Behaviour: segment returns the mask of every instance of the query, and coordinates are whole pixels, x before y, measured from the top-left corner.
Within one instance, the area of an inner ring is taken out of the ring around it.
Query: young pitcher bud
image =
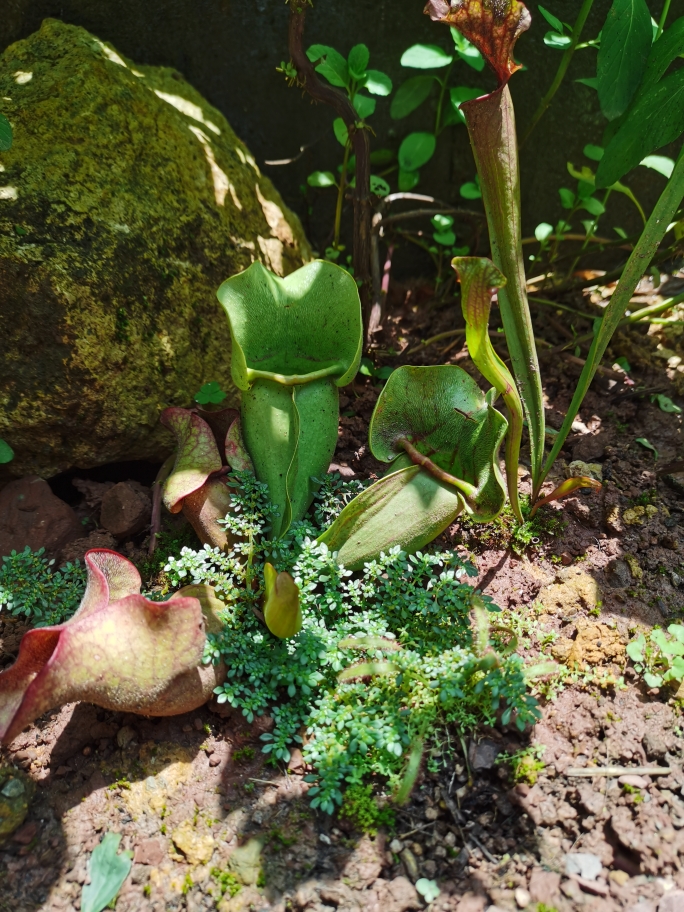
[[[286,572],[278,573],[272,564],[266,563],[264,567],[265,598],[264,603],[264,618],[267,626],[271,633],[280,638],[285,639],[294,636],[302,629],[302,616],[299,598],[299,590],[290,574]]]

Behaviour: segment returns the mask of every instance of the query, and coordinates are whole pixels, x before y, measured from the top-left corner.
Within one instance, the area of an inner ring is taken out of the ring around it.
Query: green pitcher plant
[[[505,492],[498,464],[498,452],[507,428],[506,419],[493,407],[491,394],[485,395],[466,371],[456,366],[445,365],[430,367],[400,367],[392,373],[375,406],[369,429],[369,447],[377,459],[390,465],[388,473],[352,500],[318,540],[338,555],[338,561],[351,570],[359,569],[364,563],[397,546],[410,553],[419,549],[441,534],[464,509],[476,521],[487,522],[496,516],[504,506]]]
[[[363,334],[360,298],[355,280],[346,270],[327,261],[312,261],[282,280],[257,262],[241,273],[224,281],[217,293],[229,319],[232,342],[231,376],[241,393],[242,434],[258,480],[267,484],[279,515],[272,531],[274,539],[284,534],[294,520],[301,519],[313,499],[315,479],[326,472],[337,444],[339,390],[355,377],[361,359]]]

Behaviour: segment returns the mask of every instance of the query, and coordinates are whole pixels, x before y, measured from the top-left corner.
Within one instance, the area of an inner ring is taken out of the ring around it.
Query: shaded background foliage
[[[298,89],[290,89],[276,67],[287,57],[287,5],[281,0],[170,0],[145,4],[129,0],[4,0],[0,29],[0,49],[36,30],[48,15],[84,27],[138,63],[175,66],[213,105],[220,109],[295,211],[300,214],[312,240],[319,241],[329,228],[332,196],[317,199],[309,218],[300,188],[309,173],[317,168],[335,170],[342,152],[332,133],[333,111],[311,104]],[[595,75],[596,50],[586,49],[576,53],[565,80],[552,105],[525,148],[522,165],[523,231],[529,236],[540,221],[555,222],[563,216],[558,187],[574,185],[565,168],[568,160],[581,167],[585,143],[600,144],[606,120],[600,114],[596,93],[573,80]],[[423,0],[337,0],[317,0],[307,19],[307,43],[331,44],[345,54],[360,40],[369,46],[374,66],[390,74],[396,86],[417,72],[400,67],[401,53],[414,42],[436,43],[451,51],[449,31],[432,23],[422,14]],[[520,131],[527,126],[561,59],[561,52],[544,46],[543,37],[550,28],[538,12],[536,0],[528,0],[534,25],[518,42],[517,57],[528,67],[511,84]],[[432,193],[447,201],[479,208],[480,202],[463,201],[458,188],[474,176],[475,169],[464,125],[447,128],[441,136],[434,159],[424,170],[417,192]],[[400,140],[412,130],[431,129],[435,108],[426,104],[401,122],[389,118],[390,99],[378,99],[372,147],[398,147]],[[642,167],[626,180],[647,210],[651,210],[664,180]],[[611,200],[611,223],[629,230],[639,230],[638,215],[626,198]],[[493,87],[494,77],[486,71],[480,74],[460,61],[455,84]],[[612,0],[596,0],[581,39],[596,38]],[[582,0],[548,0],[545,6],[568,23],[575,21]],[[290,165],[268,166],[263,162],[297,157],[301,146],[309,147]],[[659,16],[663,0],[649,0],[652,15]]]

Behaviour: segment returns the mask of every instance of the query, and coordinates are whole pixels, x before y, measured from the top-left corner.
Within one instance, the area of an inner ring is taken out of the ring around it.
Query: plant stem
[[[304,50],[304,33],[306,6],[295,0],[288,0],[290,9],[288,36],[289,52],[298,75],[299,82],[314,100],[330,105],[347,126],[356,161],[353,200],[354,209],[353,248],[354,275],[358,283],[364,318],[364,328],[368,329],[372,304],[371,251],[371,226],[372,208],[370,192],[370,154],[369,131],[361,126],[357,127],[358,115],[347,95],[336,88],[322,84]]]
[[[584,0],[572,32],[570,44],[564,52],[559,66],[553,81],[546,94],[542,99],[520,144],[520,148],[522,148],[550,105],[565,76],[580,39],[581,33],[593,4],[593,0]]]
[[[343,158],[341,174],[338,189],[334,227],[333,246],[335,250],[339,250],[342,213],[345,193],[347,182],[347,173],[351,144],[348,138],[346,145]]]
[[[536,499],[542,484],[564,444],[584,398],[612,336],[620,323],[629,304],[638,282],[650,264],[684,195],[684,153],[680,152],[676,165],[629,259],[593,339],[588,356],[567,414],[539,479],[535,484],[532,500]]]
[[[671,0],[665,0],[661,16],[655,38],[654,40],[658,40],[658,39],[662,34],[669,11]]]
[[[443,103],[450,73],[453,66],[453,61],[448,67],[442,81],[438,79],[441,87],[437,106],[435,124],[435,136],[439,135],[442,129],[441,123]]]

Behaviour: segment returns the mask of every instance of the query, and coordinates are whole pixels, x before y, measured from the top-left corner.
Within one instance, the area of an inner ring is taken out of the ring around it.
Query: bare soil
[[[505,528],[454,524],[443,540],[476,562],[479,586],[503,608],[502,624],[514,626],[523,654],[564,663],[571,671],[564,687],[540,689],[543,719],[524,736],[503,726],[460,739],[452,732],[426,766],[409,806],[398,810],[393,832],[361,835],[347,821],[312,812],[307,801],[306,769],[297,750],[286,770],[265,766],[258,739],[271,721],[264,717],[253,724],[211,705],[191,715],[159,720],[111,713],[85,704],[69,705],[41,718],[2,752],[2,759],[23,769],[37,786],[25,823],[0,850],[0,911],[78,910],[90,853],[106,830],[122,833],[122,847],[134,850],[134,867],[117,900],[116,910],[307,910],[311,912],[401,912],[426,906],[413,885],[420,877],[436,881],[442,891],[430,907],[437,912],[556,908],[568,912],[590,907],[598,912],[678,912],[684,908],[684,728],[681,705],[670,691],[649,690],[627,660],[624,646],[637,630],[681,620],[684,610],[684,464],[681,415],[663,412],[651,397],[661,392],[684,407],[684,348],[677,330],[659,326],[618,332],[551,479],[557,482],[576,459],[597,466],[604,483],[600,493],[582,493],[544,509],[557,523],[527,549],[512,549]],[[437,304],[430,286],[391,287],[386,329],[377,338],[376,365],[455,363],[474,373],[462,336],[447,337],[413,351],[422,341],[462,326],[456,303]],[[572,394],[586,350],[553,351],[591,328],[588,320],[542,306],[535,310],[550,427],[559,427]],[[380,381],[360,376],[344,393],[336,464],[345,475],[369,476],[381,470],[368,451],[366,433]],[[645,280],[635,296],[634,309],[684,290],[684,277],[674,275],[656,290]],[[0,666],[13,661],[23,629],[15,620],[0,618]],[[529,745],[539,745],[537,767],[515,781],[515,762],[495,762],[501,753],[512,755]],[[613,286],[564,298],[579,310],[599,313]],[[232,898],[222,894],[213,870],[225,870],[230,858],[243,888]],[[665,767],[666,774],[581,775],[583,769]],[[629,360],[629,377],[611,366],[619,356]],[[121,550],[134,557],[142,541],[133,541]],[[521,486],[530,489],[522,458]],[[659,456],[638,442],[647,439]]]

